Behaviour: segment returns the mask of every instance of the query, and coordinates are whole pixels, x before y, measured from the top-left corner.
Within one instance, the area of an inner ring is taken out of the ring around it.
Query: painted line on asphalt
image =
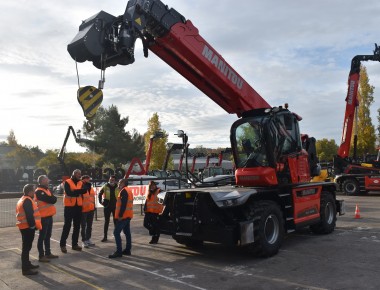
[[[85,280],[84,280],[77,276],[55,265],[51,264],[49,264],[45,265],[53,269],[58,272],[61,272],[67,275],[72,277],[77,280],[95,289],[99,290],[103,290],[104,288],[99,287]],[[0,250],[0,252],[8,251],[20,253],[23,251],[19,248],[10,248],[6,249]],[[29,256],[32,257],[32,258],[38,260],[38,258],[32,255]]]
[[[308,285],[298,283],[289,281],[284,279],[278,278],[269,277],[265,276],[257,275],[252,275],[253,277],[265,280],[277,282],[281,283],[282,285],[285,284],[291,286],[302,287],[300,288],[311,290],[328,290],[328,288],[324,288],[316,287]]]
[[[154,271],[135,266],[128,264],[128,263],[116,260],[111,260],[114,262],[119,263],[132,269],[136,270],[156,276],[172,282],[178,283],[186,286],[190,288],[201,290],[207,290],[207,288],[204,288],[196,286],[186,282],[159,274],[154,272]],[[102,259],[108,261],[110,261],[110,259],[100,255],[90,252],[86,251],[82,251],[88,254]],[[57,243],[60,241],[53,239],[50,240],[53,241]],[[67,244],[67,246],[71,247],[71,245]]]
[[[95,289],[100,290],[104,290],[104,288],[99,287],[85,280],[84,280],[73,274],[55,265],[48,263],[48,265],[47,266],[53,269],[58,272],[60,272],[69,276],[70,276],[75,279]]]
[[[21,252],[22,251],[18,248],[8,248],[4,249],[1,249],[0,252],[13,251],[17,251]]]

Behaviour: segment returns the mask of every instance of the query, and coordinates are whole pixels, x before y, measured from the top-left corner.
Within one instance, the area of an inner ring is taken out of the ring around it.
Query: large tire
[[[116,174],[115,173],[113,169],[109,168],[105,168],[103,171],[103,178],[107,179],[111,178],[109,177]]]
[[[275,202],[271,201],[260,201],[253,205],[254,234],[254,243],[248,247],[249,251],[254,254],[261,257],[269,257],[277,254],[281,246],[284,236],[284,221],[282,213],[279,207]]]
[[[359,194],[360,190],[359,184],[357,180],[352,178],[351,178],[344,180],[344,181],[342,185],[343,192],[347,195],[355,195]]]
[[[320,234],[328,234],[334,231],[336,224],[336,214],[337,216],[335,200],[334,201],[333,195],[328,193],[322,192],[321,196],[320,213],[320,222],[317,224],[310,226],[310,228],[313,233]]]
[[[117,179],[121,179],[125,177],[125,170],[122,168],[118,168],[115,170],[115,174]]]
[[[41,168],[39,168],[35,170],[33,174],[33,175],[34,180],[37,180],[40,175],[45,175],[47,174],[45,170]]]

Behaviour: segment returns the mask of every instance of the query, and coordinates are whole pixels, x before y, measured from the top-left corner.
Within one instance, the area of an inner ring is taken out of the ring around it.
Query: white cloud
[[[169,0],[163,2],[175,9],[193,22],[203,36],[232,66],[257,91],[273,106],[289,103],[291,109],[304,118],[301,124],[302,131],[319,139],[323,138],[334,139],[339,143],[342,127],[345,104],[346,84],[352,57],[358,54],[371,54],[378,37],[378,15],[380,11],[380,2],[373,0],[358,3],[352,0],[316,1],[243,0],[237,3],[225,0],[214,1],[208,0],[179,1]],[[76,34],[81,21],[102,10],[117,16],[123,14],[128,1],[72,1],[24,0],[20,1],[4,1],[0,2],[1,31],[0,46],[0,79],[2,83],[2,104],[0,108],[1,136],[6,136],[12,128],[19,142],[25,145],[38,146],[43,149],[60,148],[69,125],[79,130],[84,120],[83,113],[76,99],[77,83],[75,64],[67,52],[67,45]],[[217,147],[229,147],[229,128],[236,116],[228,114],[151,52],[147,60],[142,55],[141,44],[136,46],[136,63],[126,67],[114,67],[107,69],[104,93],[104,106],[116,105],[123,116],[129,116],[128,131],[135,127],[141,134],[145,131],[148,118],[155,112],[159,114],[162,126],[170,135],[173,142],[177,142],[174,135],[177,129],[183,129],[188,133],[191,146],[199,145]],[[377,85],[380,81],[380,65],[376,63],[366,63],[371,84],[375,86],[375,103],[372,107],[373,124],[377,125],[377,110],[380,106],[380,100]],[[101,73],[89,63],[78,64],[81,85],[97,85]],[[68,150],[84,150],[70,141],[68,145]]]

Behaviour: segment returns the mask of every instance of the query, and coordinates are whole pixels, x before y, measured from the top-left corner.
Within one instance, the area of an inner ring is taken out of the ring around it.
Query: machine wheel
[[[321,195],[320,212],[320,222],[317,224],[310,226],[310,228],[313,233],[320,234],[328,234],[334,231],[336,224],[336,213],[337,215],[335,201],[332,195],[328,193],[324,192],[323,191]]]
[[[344,180],[342,187],[343,191],[346,195],[354,195],[358,194],[360,190],[359,185],[360,184],[356,181],[358,180],[352,179],[351,178],[349,179]]]
[[[108,179],[110,178],[110,176],[115,174],[114,170],[110,168],[105,168],[103,171],[103,178]]]
[[[34,180],[37,180],[40,175],[45,175],[47,174],[45,170],[41,168],[39,168],[35,170],[33,176]]]
[[[284,222],[283,218],[282,213],[279,207],[275,202],[269,201],[260,201],[253,205],[254,235],[254,243],[249,247],[249,251],[259,256],[264,257],[269,257],[275,255],[279,250],[281,246],[284,236]]]
[[[115,171],[115,174],[118,179],[120,179],[124,178],[125,174],[125,170],[121,168],[117,168]]]

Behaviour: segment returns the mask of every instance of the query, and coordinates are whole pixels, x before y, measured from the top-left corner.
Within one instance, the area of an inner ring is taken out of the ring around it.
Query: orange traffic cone
[[[355,214],[354,218],[356,219],[360,219],[361,218],[360,215],[360,211],[358,205],[356,204]]]

